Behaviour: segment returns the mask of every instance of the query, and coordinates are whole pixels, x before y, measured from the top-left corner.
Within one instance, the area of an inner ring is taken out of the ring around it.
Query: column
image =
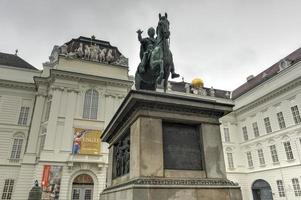
[[[44,150],[54,150],[55,138],[57,126],[58,115],[60,107],[60,103],[62,92],[64,89],[62,88],[54,87],[52,88],[53,92],[51,106],[50,111],[49,118],[47,126],[47,131],[45,143],[44,148]]]
[[[67,105],[65,117],[64,130],[62,134],[61,132],[62,137],[60,141],[61,142],[60,147],[61,150],[66,151],[71,151],[72,147],[73,137],[73,124],[76,105],[76,101],[78,92],[77,90],[67,90]]]
[[[109,123],[114,113],[114,100],[113,95],[109,94],[105,94],[105,110],[106,114],[105,119],[105,126]]]
[[[28,141],[25,152],[23,160],[23,162],[28,163],[35,163],[35,159],[37,150],[37,146],[39,134],[40,127],[42,119],[43,110],[46,97],[46,91],[39,91],[36,95],[36,97],[33,114],[32,113],[32,118],[30,131],[28,137]],[[40,87],[39,90],[41,90]]]

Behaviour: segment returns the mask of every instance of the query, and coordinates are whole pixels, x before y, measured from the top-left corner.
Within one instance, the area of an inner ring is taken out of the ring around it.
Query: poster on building
[[[62,172],[62,166],[52,165],[44,165],[43,171],[42,182],[42,199],[45,200],[55,200],[59,199],[60,186],[61,182]]]
[[[72,150],[72,154],[91,155],[99,155],[100,153],[100,138],[101,132],[98,130],[91,130],[78,128],[74,128],[74,136]]]

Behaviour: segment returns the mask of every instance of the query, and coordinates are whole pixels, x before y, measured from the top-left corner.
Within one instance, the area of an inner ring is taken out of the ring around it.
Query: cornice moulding
[[[34,83],[30,83],[22,82],[12,81],[0,79],[0,87],[12,88],[25,90],[34,91],[36,90],[36,87]]]
[[[283,86],[272,91],[268,94],[267,94],[256,100],[234,111],[237,115],[243,114],[244,113],[248,111],[253,109],[259,105],[264,103],[288,91],[289,90],[296,88],[296,87],[301,85],[301,77],[298,78]]]

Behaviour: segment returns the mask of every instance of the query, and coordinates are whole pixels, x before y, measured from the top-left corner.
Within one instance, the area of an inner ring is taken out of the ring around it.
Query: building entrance
[[[258,180],[257,180],[253,183],[252,188],[253,199],[256,200],[273,200],[272,191],[270,186],[269,183],[264,180],[260,179]]]
[[[74,179],[72,186],[72,200],[92,200],[93,198],[93,188],[94,184],[93,180],[90,175],[85,174],[81,174]]]

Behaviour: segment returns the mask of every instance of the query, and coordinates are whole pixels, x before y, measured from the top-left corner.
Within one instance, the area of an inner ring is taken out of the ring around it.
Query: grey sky
[[[211,87],[232,90],[245,82],[247,76],[251,74],[257,74],[301,46],[301,0],[198,0],[194,1],[172,0],[168,1],[158,0],[147,1],[137,0],[110,0],[106,1],[100,0],[88,1],[68,0],[0,0],[0,21],[1,27],[0,36],[0,52],[14,53],[15,49],[19,49],[19,56],[38,68],[42,69],[42,63],[48,60],[52,47],[56,44],[61,45],[73,38],[95,35],[97,39],[105,40],[118,47],[121,52],[130,59],[130,74],[134,74],[139,61],[139,44],[137,37],[136,30],[140,28],[144,31],[144,37],[148,27],[157,25],[159,12],[167,12],[170,21],[171,35],[171,49],[173,53],[176,70],[189,82],[195,77],[202,77],[206,87]]]

